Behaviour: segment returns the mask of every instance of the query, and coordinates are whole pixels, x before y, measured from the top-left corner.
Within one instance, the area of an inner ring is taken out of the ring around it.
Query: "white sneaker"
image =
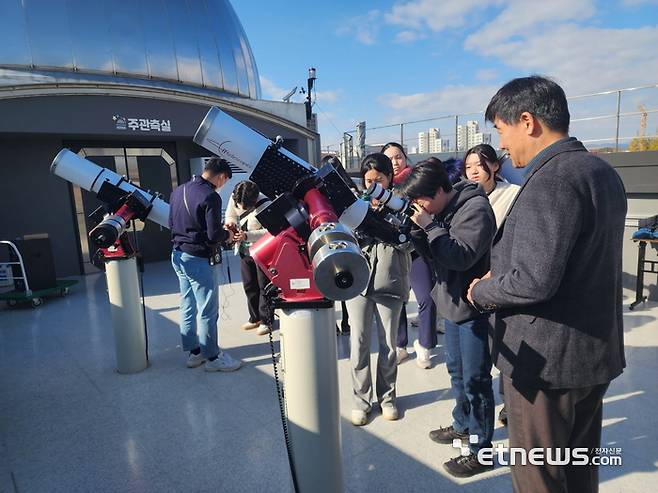
[[[197,355],[190,353],[187,360],[186,364],[187,368],[196,368],[203,364],[207,359],[200,353]]]
[[[243,330],[251,330],[256,328],[260,325],[260,321],[256,321],[258,322],[248,322],[242,325],[241,328]]]
[[[265,324],[260,324],[257,329],[256,332],[257,335],[265,335],[271,332],[271,327]]]
[[[222,351],[215,360],[206,362],[204,369],[207,372],[223,371],[225,372],[234,371],[238,369],[242,366],[243,362],[241,360],[237,360],[232,357],[226,352]]]
[[[396,348],[396,353],[397,363],[398,365],[403,361],[409,357],[409,355],[407,349],[403,347],[400,347]]]
[[[417,365],[422,369],[429,369],[431,366],[431,357],[430,350],[425,348],[420,344],[418,340],[415,340],[413,344],[416,354],[416,361]]]
[[[397,409],[395,405],[393,404],[386,404],[382,406],[382,414],[384,419],[391,421],[397,420],[399,418],[399,414]]]
[[[351,421],[354,426],[362,426],[366,424],[367,422],[367,412],[362,410],[352,410],[351,417]]]

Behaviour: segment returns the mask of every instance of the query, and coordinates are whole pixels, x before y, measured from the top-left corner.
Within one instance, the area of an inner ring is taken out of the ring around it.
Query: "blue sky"
[[[233,5],[249,38],[259,69],[264,99],[278,99],[295,85],[305,85],[308,66],[317,67],[317,104],[322,146],[335,149],[343,131],[354,129],[356,121],[365,120],[369,126],[483,110],[496,89],[511,78],[536,73],[552,76],[562,85],[569,96],[613,89],[658,83],[658,0],[479,0],[335,1],[325,2],[233,0]],[[572,117],[614,113],[616,98],[610,95],[572,103]],[[636,111],[640,103],[651,109],[658,109],[658,88],[625,94],[622,111]],[[611,121],[573,124],[572,134],[611,135]],[[447,135],[454,126],[450,119],[408,127],[404,132],[410,146],[417,131],[436,125]],[[369,132],[368,142],[385,141],[399,136],[399,129]],[[633,134],[640,116],[628,118],[622,133]],[[655,133],[656,114],[649,114],[649,133]]]

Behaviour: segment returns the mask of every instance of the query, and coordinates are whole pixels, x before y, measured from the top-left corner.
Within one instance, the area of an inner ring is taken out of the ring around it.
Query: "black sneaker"
[[[467,456],[459,456],[449,460],[443,464],[445,470],[453,476],[461,478],[467,478],[493,469],[493,465],[484,465],[479,462],[476,454],[471,453]]]
[[[347,335],[345,334],[350,334],[350,328],[349,324],[341,324],[341,333]]]
[[[452,444],[454,439],[464,440],[468,441],[469,435],[468,433],[461,433],[454,430],[453,425],[445,428],[441,427],[435,430],[431,430],[429,433],[429,438],[437,443],[444,444]]]
[[[498,416],[498,421],[505,426],[507,426],[508,422],[508,418],[505,405],[503,406]]]

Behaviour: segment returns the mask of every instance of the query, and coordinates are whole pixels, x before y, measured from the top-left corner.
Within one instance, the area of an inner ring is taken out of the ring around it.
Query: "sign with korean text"
[[[112,119],[117,130],[129,130],[135,132],[171,132],[171,120],[148,118],[127,117],[120,115],[113,115]]]

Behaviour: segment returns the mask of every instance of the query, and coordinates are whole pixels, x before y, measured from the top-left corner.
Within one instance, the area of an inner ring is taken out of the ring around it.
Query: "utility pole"
[[[307,92],[305,104],[306,111],[307,127],[309,128],[313,128],[312,121],[312,92],[316,78],[316,69],[312,67],[308,69]]]

